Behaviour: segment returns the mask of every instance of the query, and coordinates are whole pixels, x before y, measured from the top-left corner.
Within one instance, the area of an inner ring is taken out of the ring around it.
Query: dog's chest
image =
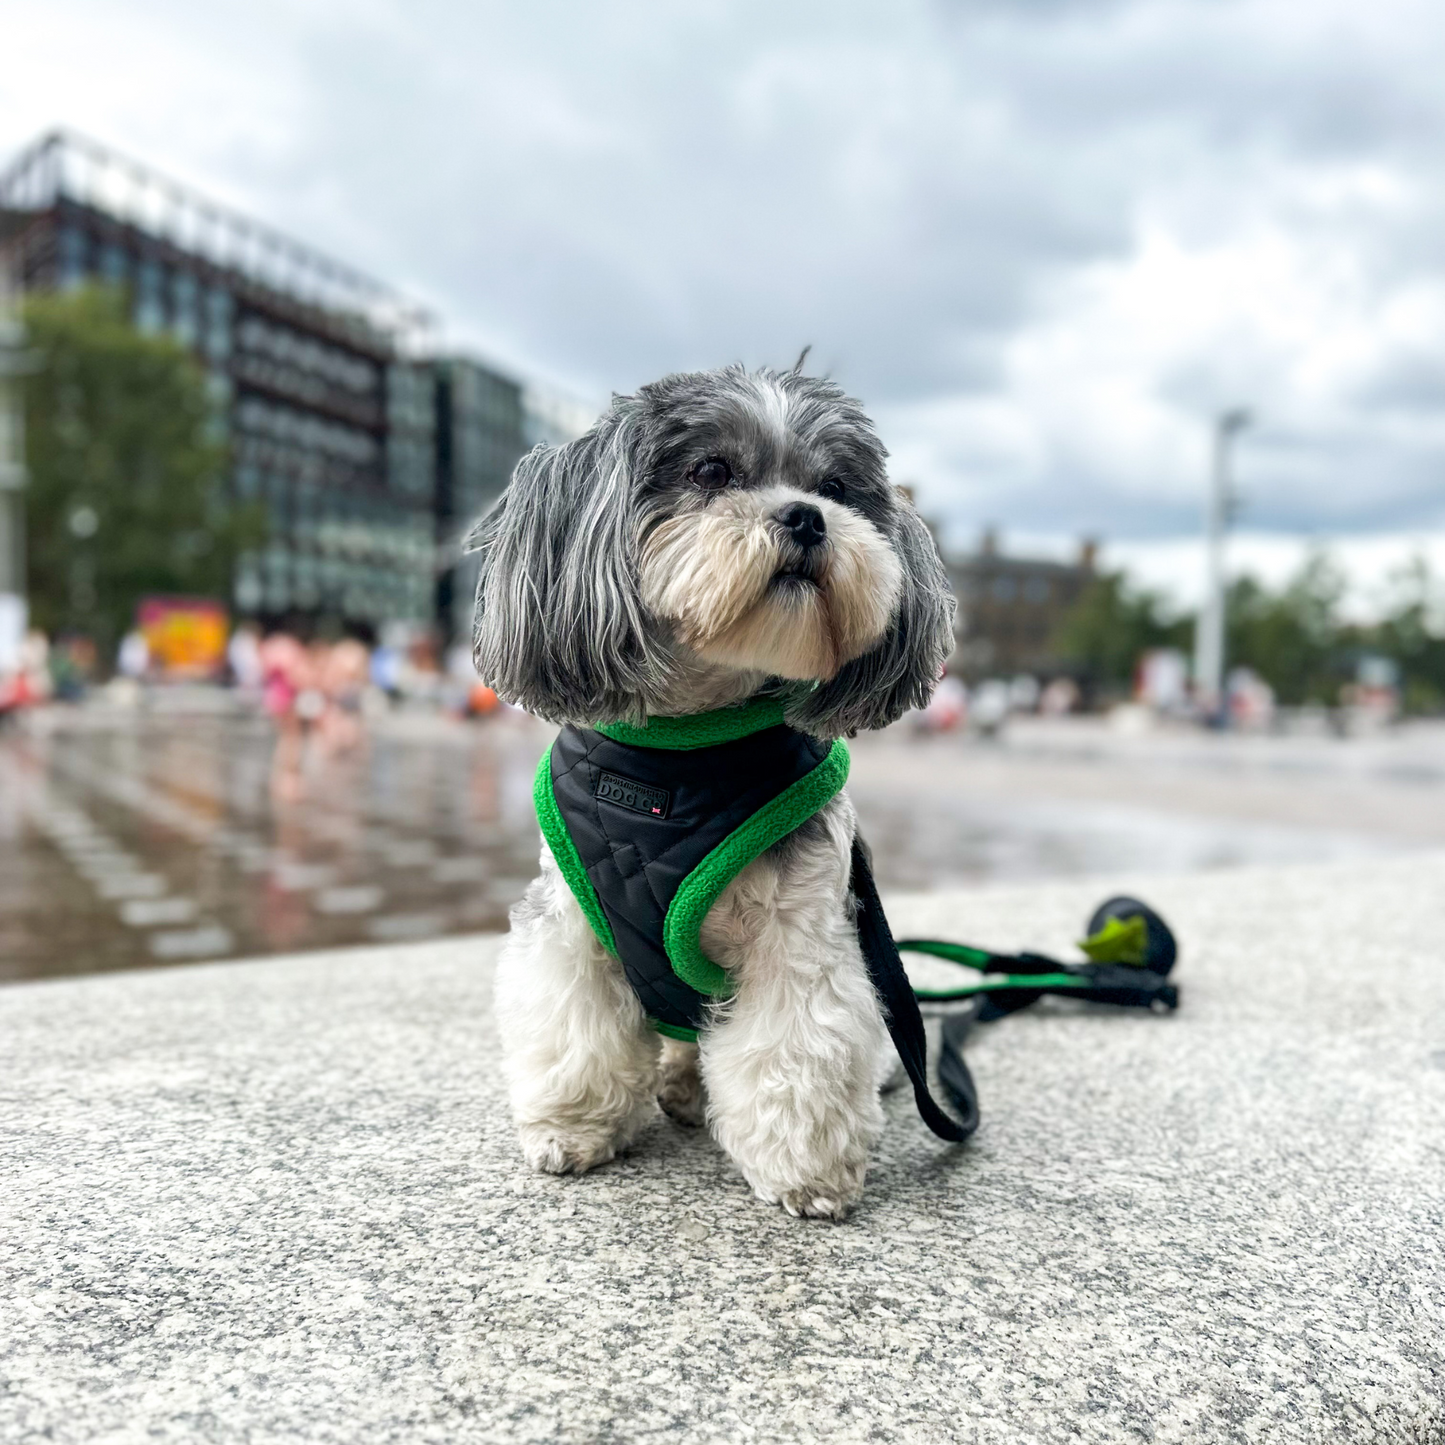
[[[652,747],[613,738],[601,730],[564,727],[538,776],[538,818],[568,882],[603,945],[616,955],[651,1019],[672,1031],[693,1031],[703,1019],[709,1000],[732,992],[726,966],[758,935],[757,917],[778,867],[765,856],[770,848],[825,806],[841,787],[847,771],[847,751],[776,723],[724,742],[696,747]],[[704,927],[717,944],[716,956],[700,939]]]

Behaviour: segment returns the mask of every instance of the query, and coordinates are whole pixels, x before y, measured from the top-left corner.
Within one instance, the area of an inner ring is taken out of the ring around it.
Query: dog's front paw
[[[799,1185],[770,1185],[753,1180],[755,1193],[766,1203],[779,1204],[793,1217],[844,1219],[862,1194],[865,1166],[841,1164],[836,1171],[828,1171],[832,1177]]]
[[[519,1132],[522,1151],[527,1162],[533,1169],[552,1174],[583,1173],[614,1158],[617,1146],[612,1135],[569,1134],[549,1125],[522,1126]]]
[[[857,1196],[846,1198],[818,1191],[811,1186],[784,1192],[778,1201],[793,1217],[845,1219]]]

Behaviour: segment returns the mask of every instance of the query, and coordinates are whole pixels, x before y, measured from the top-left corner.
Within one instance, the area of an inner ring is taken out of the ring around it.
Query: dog
[[[586,727],[693,716],[764,698],[778,700],[790,727],[823,741],[883,727],[929,699],[953,644],[954,602],[933,540],[907,496],[887,479],[885,449],[861,405],[832,381],[804,374],[729,368],[670,376],[620,397],[581,439],[530,452],[472,538],[480,559],[474,634],[475,669],[499,697],[547,720]],[[883,1015],[859,950],[848,880],[857,816],[843,791],[746,866],[718,898],[700,927],[702,949],[728,973],[731,995],[713,1003],[694,1043],[657,1034],[617,960],[599,941],[545,842],[539,875],[514,909],[497,970],[496,1009],[513,1114],[527,1163],[549,1173],[585,1172],[623,1151],[661,1108],[682,1124],[707,1126],[760,1199],[798,1216],[842,1218],[861,1195],[869,1153],[883,1126],[879,1090],[889,1059]]]

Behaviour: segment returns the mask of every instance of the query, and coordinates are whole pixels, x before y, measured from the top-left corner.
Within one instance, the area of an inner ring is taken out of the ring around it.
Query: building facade
[[[468,636],[477,576],[477,560],[466,551],[466,541],[474,526],[503,490],[519,457],[528,449],[525,428],[524,392],[521,385],[471,361],[453,358],[435,364],[433,394],[435,411],[436,503],[439,540],[449,563],[438,572],[436,612],[442,634],[452,640]]]
[[[373,631],[388,622],[439,628],[446,638],[463,629],[471,583],[457,538],[500,490],[529,441],[525,388],[475,361],[428,355],[429,318],[378,282],[84,140],[55,133],[24,153],[0,180],[0,243],[22,290],[67,289],[95,282],[123,288],[139,330],[170,333],[202,362],[230,450],[229,492],[236,501],[261,503],[269,524],[265,546],[242,560],[229,584],[234,610],[267,623],[316,623]]]
[[[959,606],[956,621],[957,646],[949,668],[970,680],[1027,674],[1046,679],[1069,671],[1055,654],[1052,643],[1060,624],[1095,576],[1096,546],[1085,540],[1074,563],[1005,555],[993,530],[984,531],[976,552],[950,558],[946,564]]]

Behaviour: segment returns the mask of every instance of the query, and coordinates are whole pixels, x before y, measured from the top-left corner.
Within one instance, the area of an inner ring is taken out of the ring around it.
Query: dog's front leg
[[[654,1115],[659,1044],[618,964],[596,940],[544,844],[542,873],[513,911],[510,932],[499,959],[496,989],[497,1013],[512,1108],[525,1158],[535,1168],[552,1173],[583,1172],[614,1157]]]
[[[708,1117],[715,1134],[761,1199],[783,1205],[791,1214],[841,1218],[861,1194],[869,1150],[883,1127],[876,1081],[884,1033],[879,1004],[866,972],[853,926],[844,915],[842,888],[830,882],[801,889],[784,871],[782,884],[767,888],[768,863],[761,859],[742,874],[714,910],[703,942],[712,957],[729,958],[737,992],[701,1040],[700,1059],[709,1097]],[[745,945],[737,948],[736,933],[749,934]],[[773,896],[748,898],[748,892],[768,892]],[[722,935],[735,934],[732,950]]]

